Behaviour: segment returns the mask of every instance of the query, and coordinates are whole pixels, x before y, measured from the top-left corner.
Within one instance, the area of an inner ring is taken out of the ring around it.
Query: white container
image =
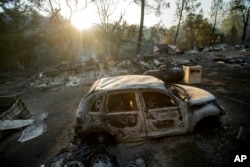
[[[183,78],[184,83],[189,84],[201,83],[202,67],[203,66],[198,65],[196,66],[183,66],[183,69],[185,73],[184,80]]]

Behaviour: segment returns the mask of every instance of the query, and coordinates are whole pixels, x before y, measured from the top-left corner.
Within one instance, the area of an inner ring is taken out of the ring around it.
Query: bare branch
[[[84,2],[82,1],[79,2],[78,0],[66,0],[66,4],[70,11],[69,16],[69,20],[73,19],[72,18],[72,16],[75,12],[83,10],[94,0],[85,0]]]

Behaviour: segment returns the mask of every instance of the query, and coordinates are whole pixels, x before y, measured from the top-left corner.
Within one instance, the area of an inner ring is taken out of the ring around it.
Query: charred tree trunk
[[[213,30],[213,35],[215,35],[215,29],[217,21],[217,14],[218,10],[216,10],[215,15],[213,27],[212,32]]]
[[[247,10],[247,14],[246,19],[245,21],[243,17],[244,25],[244,27],[242,37],[242,43],[244,43],[245,42],[246,32],[248,24],[249,16],[249,7]]]
[[[180,15],[178,24],[176,34],[175,36],[174,45],[176,45],[176,43],[179,31],[180,24],[182,17],[184,6],[185,0],[182,0],[182,6]]]
[[[145,0],[141,0],[141,13],[140,24],[139,33],[137,47],[136,53],[137,55],[140,54],[141,50],[141,46],[143,33],[144,19],[145,2]]]

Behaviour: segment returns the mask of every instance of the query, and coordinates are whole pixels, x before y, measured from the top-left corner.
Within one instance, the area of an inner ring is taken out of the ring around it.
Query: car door
[[[115,132],[118,137],[122,140],[132,140],[137,138],[141,138],[146,136],[144,125],[144,121],[142,113],[141,108],[138,102],[138,94],[135,90],[131,90],[127,91],[128,90],[125,91],[113,92],[108,92],[106,102],[106,110],[105,117],[106,125],[114,132]]]
[[[183,132],[185,128],[185,115],[183,107],[180,107],[179,101],[176,97],[169,94],[165,92],[152,90],[144,90],[140,92],[143,100],[145,116],[145,123],[146,133],[148,137],[161,136],[169,134],[175,134]]]

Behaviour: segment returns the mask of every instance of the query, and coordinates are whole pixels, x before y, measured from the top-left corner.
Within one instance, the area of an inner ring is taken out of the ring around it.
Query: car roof
[[[90,91],[91,92],[101,90],[110,90],[125,89],[144,88],[154,88],[165,89],[164,82],[159,79],[152,76],[142,75],[120,75],[122,76],[118,76],[102,78],[96,81],[93,85]]]

